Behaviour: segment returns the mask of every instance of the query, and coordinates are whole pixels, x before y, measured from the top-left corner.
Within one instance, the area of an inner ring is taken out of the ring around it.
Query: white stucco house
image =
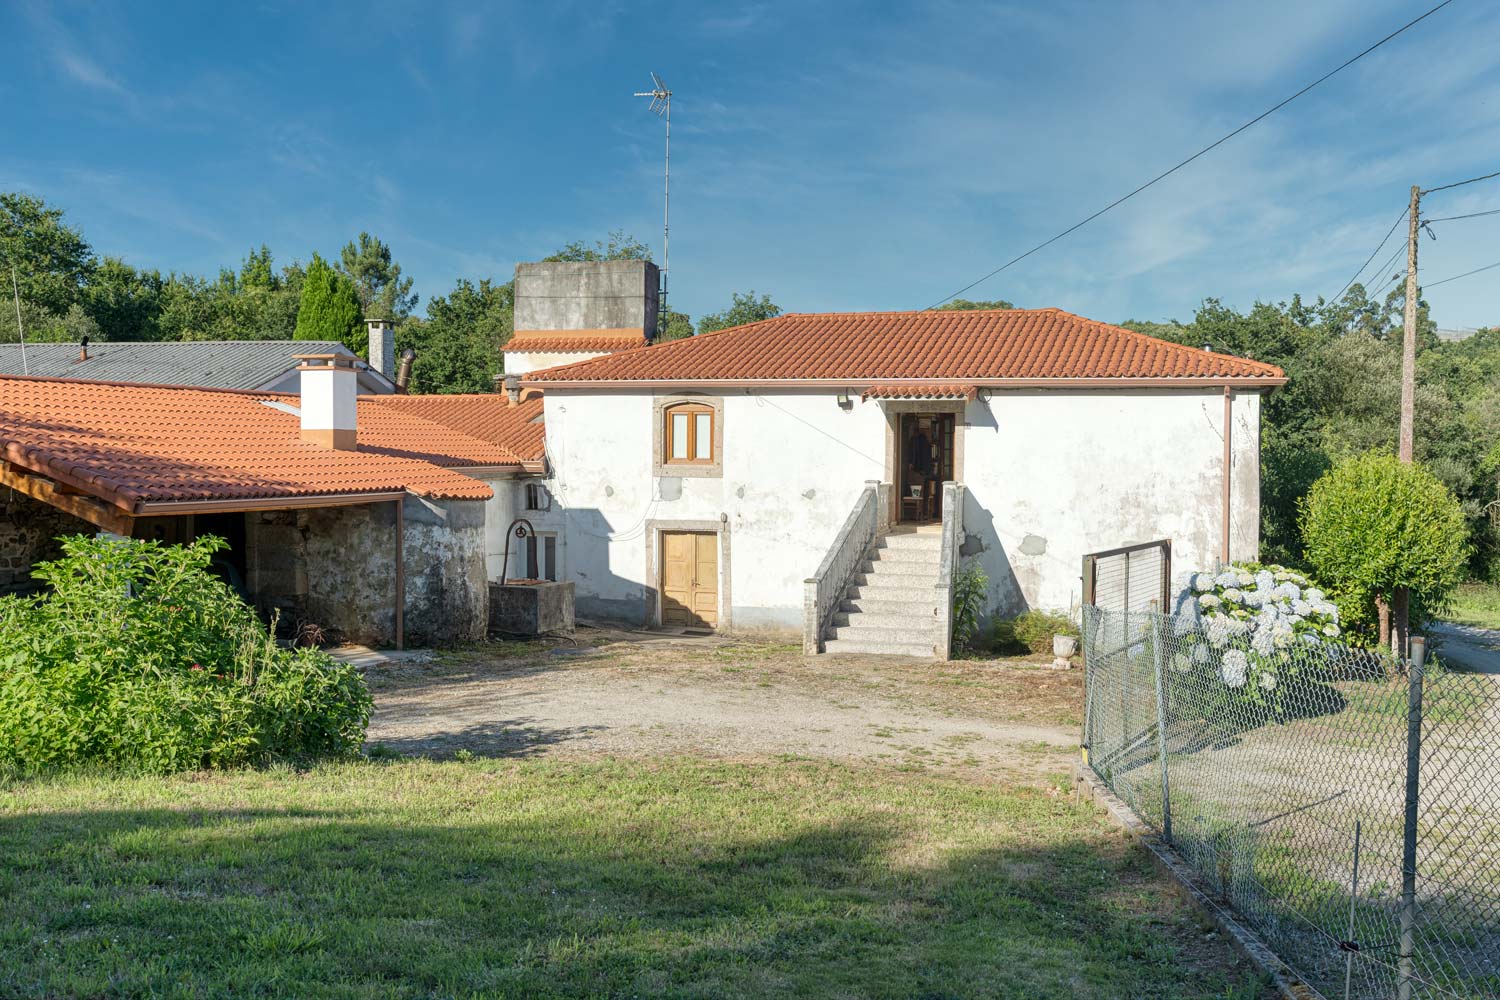
[[[1055,309],[796,314],[664,344],[591,352],[600,331],[571,345],[564,331],[520,341],[584,359],[548,369],[527,365],[518,385],[543,391],[546,472],[559,578],[575,581],[579,614],[642,623],[801,633],[806,649],[947,655],[949,590],[954,575],[976,562],[989,576],[986,613],[1008,615],[1030,608],[1073,610],[1080,604],[1080,562],[1086,553],[1154,539],[1171,539],[1175,576],[1228,559],[1254,558],[1258,550],[1260,398],[1286,379],[1274,366],[1163,341]]]

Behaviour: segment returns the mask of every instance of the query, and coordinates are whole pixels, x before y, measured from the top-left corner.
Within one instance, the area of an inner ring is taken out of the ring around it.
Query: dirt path
[[[881,658],[806,658],[790,647],[708,640],[647,638],[624,633],[596,633],[579,648],[510,643],[428,661],[376,662],[366,668],[377,702],[368,740],[397,752],[445,756],[465,749],[478,755],[605,754],[620,756],[686,753],[730,757],[805,756],[876,761],[898,765],[970,768],[1018,776],[1056,769],[1077,745],[1078,672],[1056,672],[1026,661],[946,664]]]
[[[1466,669],[1484,673],[1500,675],[1500,630],[1482,628],[1477,626],[1437,622],[1430,625],[1428,630],[1442,642],[1437,654]]]

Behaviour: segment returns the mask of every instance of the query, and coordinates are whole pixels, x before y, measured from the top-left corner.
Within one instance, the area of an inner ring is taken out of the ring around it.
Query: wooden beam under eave
[[[131,534],[134,518],[118,508],[92,497],[68,492],[50,479],[21,471],[10,463],[0,463],[0,486],[8,487],[88,522],[104,530],[126,536]]]

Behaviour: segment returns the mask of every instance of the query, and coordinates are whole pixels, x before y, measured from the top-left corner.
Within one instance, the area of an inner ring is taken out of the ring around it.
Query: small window
[[[714,460],[714,412],[710,407],[695,403],[682,403],[664,409],[664,464],[712,464]]]
[[[529,511],[546,511],[551,509],[551,498],[550,493],[545,486],[539,483],[528,482],[525,487],[525,509]]]
[[[557,578],[556,553],[556,534],[540,533],[526,538],[525,555],[526,562],[525,575],[527,579],[556,582]]]

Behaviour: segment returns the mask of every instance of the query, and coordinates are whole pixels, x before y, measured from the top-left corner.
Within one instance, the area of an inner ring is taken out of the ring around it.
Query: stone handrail
[[[847,590],[850,580],[864,561],[870,546],[889,525],[890,484],[869,480],[813,577],[805,579],[803,651],[807,656],[822,652],[823,634]]]
[[[934,654],[939,660],[951,659],[953,588],[959,561],[959,549],[964,539],[963,516],[965,489],[962,484],[950,481],[942,484],[942,534],[939,578],[935,588],[937,623]]]

